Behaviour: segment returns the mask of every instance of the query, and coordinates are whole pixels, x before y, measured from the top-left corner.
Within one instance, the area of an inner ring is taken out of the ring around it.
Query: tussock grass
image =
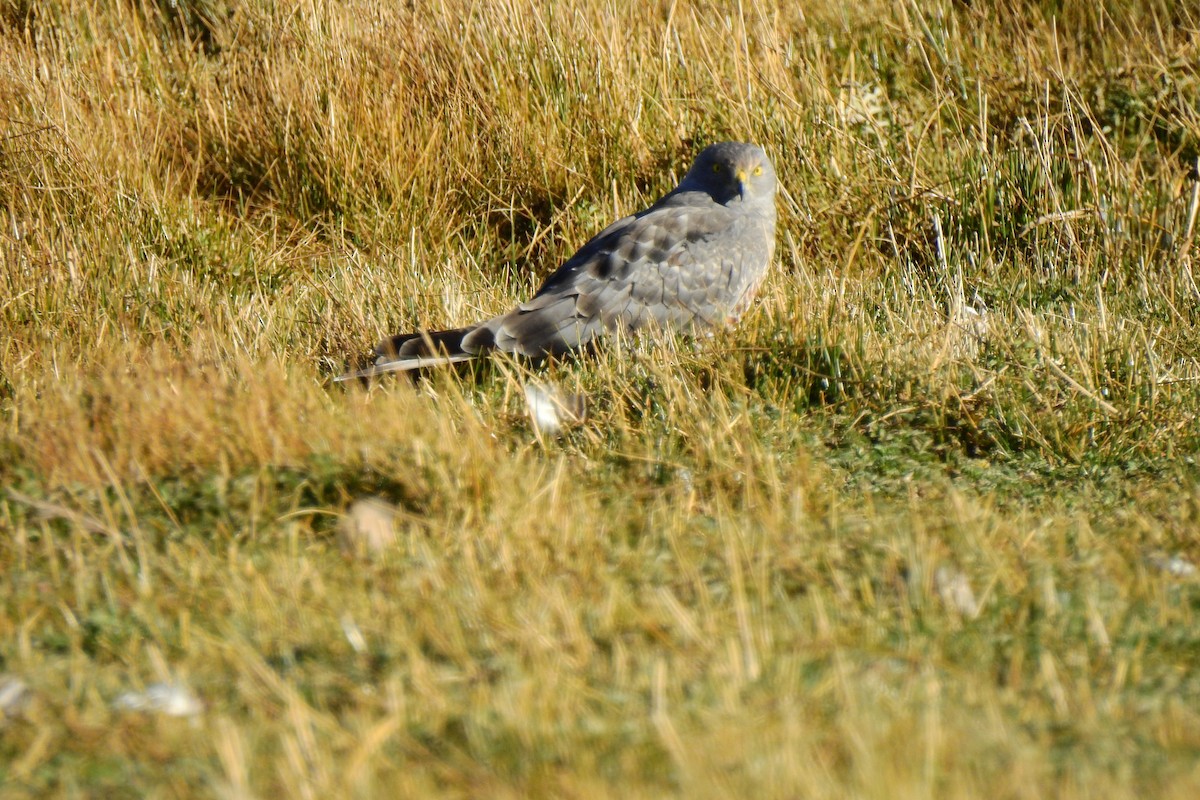
[[[177,796],[1194,797],[1200,784],[1196,613],[1200,370],[1195,254],[1200,193],[1200,19],[1186,3],[999,3],[660,4],[435,2],[422,4],[5,0],[0,3],[0,524],[0,669],[30,688],[28,706],[0,716],[0,781],[6,796]],[[667,191],[703,144],[728,137],[763,143],[782,175],[777,265],[758,308],[739,330],[702,341],[628,342],[585,359],[540,367],[501,360],[368,388],[329,383],[383,333],[460,323],[507,308],[600,227]],[[396,507],[397,545],[373,559],[340,552],[337,521],[354,499],[377,496]],[[521,388],[535,378],[587,396],[588,419],[556,439],[530,427]],[[116,710],[116,696],[156,682],[186,683],[206,704],[192,721]]]

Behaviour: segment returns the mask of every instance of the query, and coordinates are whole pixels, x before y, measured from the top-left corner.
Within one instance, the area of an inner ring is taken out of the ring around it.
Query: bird
[[[370,367],[340,375],[340,381],[469,361],[499,352],[540,360],[590,348],[607,335],[656,327],[693,336],[736,324],[749,308],[770,268],[775,244],[777,176],[770,159],[760,145],[721,141],[702,150],[678,185],[647,208],[611,224],[588,241],[548,277],[531,299],[500,315],[461,328],[400,334],[386,338],[375,348],[376,362]]]

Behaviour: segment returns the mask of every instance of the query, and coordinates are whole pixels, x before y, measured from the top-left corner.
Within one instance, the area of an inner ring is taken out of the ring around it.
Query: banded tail
[[[375,349],[377,359],[373,365],[364,369],[347,372],[335,378],[337,382],[374,377],[393,372],[402,372],[463,362],[479,358],[490,348],[470,347],[464,348],[464,338],[482,326],[472,325],[466,327],[441,331],[400,334],[386,338]]]

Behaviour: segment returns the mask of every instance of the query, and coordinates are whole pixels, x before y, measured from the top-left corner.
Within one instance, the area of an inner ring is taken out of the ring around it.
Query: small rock
[[[887,117],[886,98],[883,90],[878,84],[856,83],[844,84],[837,100],[836,111],[839,118],[847,125],[857,125],[867,123],[874,123],[885,127],[889,125]]]
[[[955,356],[970,359],[977,357],[982,344],[988,340],[991,328],[991,321],[986,307],[977,307],[960,301],[956,305],[949,319],[951,351]]]
[[[1152,553],[1146,557],[1147,563],[1176,578],[1191,578],[1196,576],[1199,568],[1179,554],[1169,556],[1163,553]]]
[[[341,616],[340,621],[343,631],[351,647],[360,655],[365,654],[368,649],[365,638],[353,617],[348,611]]]
[[[934,584],[943,603],[969,620],[979,616],[980,608],[966,575],[954,567],[943,565],[937,568],[934,575]]]
[[[125,711],[141,711],[151,713],[158,713],[174,717],[190,717],[199,715],[203,710],[203,704],[187,687],[180,684],[154,683],[141,692],[134,691],[126,692],[117,697],[112,704],[114,709]]]
[[[582,422],[586,415],[586,404],[584,396],[580,394],[567,394],[554,384],[530,382],[523,387],[528,411],[535,430],[542,434],[557,435],[566,427],[576,425]]]
[[[396,522],[400,512],[395,506],[379,498],[359,498],[351,504],[339,525],[340,540],[343,550],[349,554],[359,556],[376,555],[389,548],[395,546],[397,541]]]
[[[694,476],[691,470],[685,467],[678,467],[675,472],[675,476],[681,486],[689,493],[695,491],[695,485]]]
[[[0,675],[0,728],[9,721],[16,719],[23,715],[33,698],[32,692],[22,680],[12,675]]]

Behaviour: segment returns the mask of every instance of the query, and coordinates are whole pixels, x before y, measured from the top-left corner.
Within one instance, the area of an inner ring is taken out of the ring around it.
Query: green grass
[[[1200,580],[1163,564],[1200,564],[1200,293],[1194,276],[1200,185],[1200,18],[1184,3],[1001,3],[653,4],[319,3],[0,0],[0,569],[0,673],[28,686],[29,703],[0,715],[0,797],[40,796],[1190,798],[1200,792]],[[331,383],[384,333],[468,322],[511,306],[600,227],[667,191],[703,145],[727,137],[762,143],[781,174],[777,260],[758,307],[737,330],[703,341],[638,342],[547,367],[500,361],[365,388]],[[522,395],[530,379],[586,395],[588,419],[556,439],[531,427]],[[377,555],[344,553],[338,532],[353,501],[373,496],[395,507],[395,542]],[[114,708],[117,697],[159,681],[189,685],[205,708],[190,720]],[[966,581],[978,608],[953,594]]]

